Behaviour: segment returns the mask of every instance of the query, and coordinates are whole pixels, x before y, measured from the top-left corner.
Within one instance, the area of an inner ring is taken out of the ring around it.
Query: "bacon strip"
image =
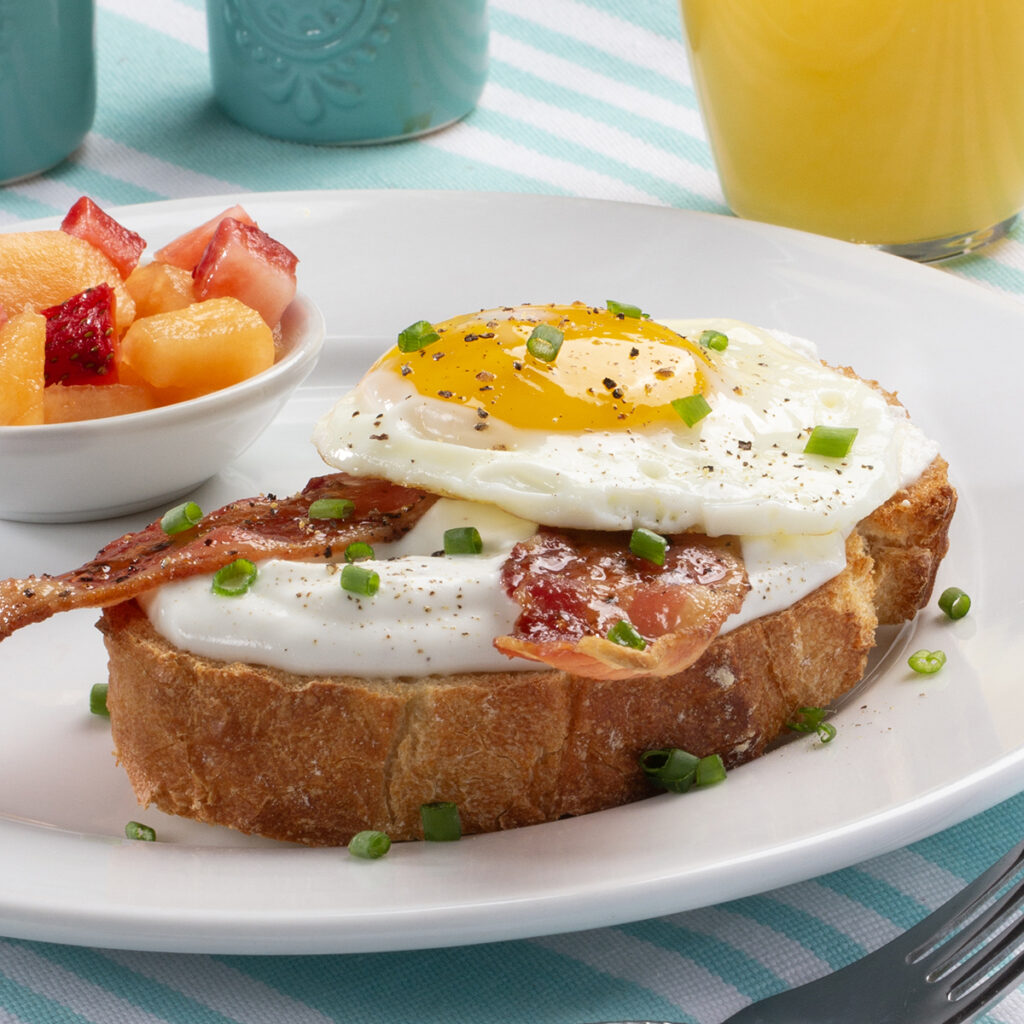
[[[511,657],[527,658],[576,675],[598,679],[621,679],[644,675],[665,676],[680,672],[696,661],[715,637],[728,616],[739,610],[749,586],[736,538],[710,538],[694,535],[671,536],[664,566],[659,566],[629,553],[629,534],[544,530],[515,547],[503,570],[504,589],[523,607],[512,635],[496,638],[495,648]],[[608,630],[621,619],[627,619],[647,642],[641,651],[607,640]]]
[[[313,478],[299,494],[279,500],[273,494],[236,501],[205,516],[196,527],[171,537],[163,532],[158,519],[139,532],[126,534],[104,547],[90,563],[66,573],[0,581],[0,641],[20,627],[44,620],[57,612],[84,607],[102,607],[120,603],[170,580],[212,572],[238,558],[330,559],[352,541],[385,542],[403,535],[437,499],[433,495],[380,480],[351,477],[345,473]],[[354,502],[354,512],[345,520],[311,520],[307,513],[312,502],[321,498],[348,498]]]

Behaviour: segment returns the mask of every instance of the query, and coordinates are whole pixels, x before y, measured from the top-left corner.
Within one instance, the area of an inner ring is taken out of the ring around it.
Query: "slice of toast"
[[[731,767],[759,756],[802,706],[826,706],[861,680],[878,622],[895,623],[911,617],[929,598],[956,501],[944,461],[937,458],[918,482],[895,495],[850,534],[846,570],[787,610],[763,617],[717,638],[699,661],[682,673],[664,678],[599,681],[548,671],[398,678],[306,677],[249,664],[217,662],[177,649],[159,636],[134,600],[106,609],[100,622],[110,659],[109,707],[116,751],[142,805],[247,832],[313,845],[342,844],[363,828],[381,829],[396,840],[420,838],[419,806],[436,799],[457,802],[465,833],[494,831],[612,807],[652,793],[636,762],[644,750],[678,745],[699,756],[717,751]]]

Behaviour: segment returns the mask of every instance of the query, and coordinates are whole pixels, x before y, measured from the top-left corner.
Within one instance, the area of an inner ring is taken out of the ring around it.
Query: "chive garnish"
[[[343,590],[362,596],[372,596],[378,591],[380,584],[380,579],[377,572],[354,564],[346,564],[342,570],[340,583]]]
[[[154,829],[136,821],[129,821],[125,826],[125,834],[128,839],[152,842],[156,840],[156,833]]]
[[[444,551],[446,555],[467,554],[478,554],[482,552],[483,545],[482,540],[476,527],[457,527],[445,531],[443,541]]]
[[[107,705],[108,687],[108,683],[96,683],[90,688],[89,703],[89,709],[91,713],[95,715],[109,717],[109,710]]]
[[[821,743],[828,743],[835,738],[837,731],[834,725],[824,720],[829,711],[819,707],[801,707],[796,710],[799,717],[787,722],[786,727],[792,731],[806,733],[816,732]]]
[[[563,331],[549,324],[539,324],[533,330],[527,340],[527,351],[536,358],[546,362],[553,362],[557,356],[564,339]]]
[[[938,600],[939,608],[951,619],[956,620],[965,616],[971,608],[971,599],[963,590],[957,587],[949,587],[944,590]]]
[[[644,650],[647,645],[646,641],[629,621],[625,619],[620,619],[610,628],[607,634],[607,639],[616,644],[638,650]]]
[[[699,343],[704,347],[717,351],[724,351],[728,346],[728,337],[724,333],[711,329],[703,331],[699,339]]]
[[[459,840],[462,834],[460,817],[457,803],[440,801],[421,804],[420,810],[421,821],[425,841],[445,842]]]
[[[711,407],[703,395],[698,393],[673,400],[670,404],[687,426],[692,427],[710,413]]]
[[[842,458],[848,454],[858,433],[858,428],[848,427],[834,427],[819,425],[813,428],[804,449],[804,454],[814,454],[834,458]]]
[[[238,596],[243,594],[250,588],[257,578],[258,572],[256,565],[247,559],[240,558],[224,566],[214,574],[211,586],[213,592],[222,596]]]
[[[679,748],[647,750],[639,758],[641,768],[645,776],[654,784],[669,791],[682,793],[688,791],[695,781],[699,758]]]
[[[409,326],[398,335],[397,346],[401,352],[415,352],[435,342],[440,339],[440,334],[434,330],[433,325],[427,321],[421,320]]]
[[[714,753],[700,758],[680,748],[646,750],[638,759],[644,775],[655,785],[672,792],[684,793],[694,786],[711,786],[726,779],[726,770],[720,755]]]
[[[664,565],[668,543],[666,538],[652,531],[643,528],[639,528],[634,530],[631,536],[629,547],[632,553],[659,566]]]
[[[695,786],[702,787],[713,785],[725,780],[726,776],[726,770],[721,756],[717,754],[711,754],[700,759],[697,766],[695,778]]]
[[[352,500],[341,498],[336,499],[328,498],[321,498],[311,503],[307,514],[309,519],[345,519],[353,512],[354,504]]]
[[[195,526],[202,519],[202,512],[200,506],[192,501],[187,501],[166,511],[160,521],[160,526],[164,533],[172,535],[182,532]]]
[[[361,560],[372,559],[375,557],[374,549],[368,544],[364,542],[353,542],[346,547],[344,554],[345,561],[349,563]]]
[[[632,318],[645,318],[646,316],[638,306],[613,300],[606,300],[606,306],[607,310],[615,315]]]
[[[908,666],[919,674],[933,674],[939,671],[946,662],[946,655],[942,650],[929,651],[924,648],[913,653],[908,659]]]
[[[382,831],[370,830],[364,830],[352,837],[348,844],[348,850],[351,855],[363,859],[378,859],[386,854],[390,849],[391,841],[388,835]]]

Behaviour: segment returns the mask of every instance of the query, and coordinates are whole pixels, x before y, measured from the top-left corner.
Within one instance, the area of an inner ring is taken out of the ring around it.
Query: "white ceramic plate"
[[[243,197],[252,215],[299,254],[302,286],[327,316],[328,340],[319,368],[257,444],[197,496],[205,508],[252,492],[295,490],[322,467],[307,440],[312,422],[400,329],[412,321],[518,301],[625,300],[660,316],[730,315],[819,340],[823,356],[897,388],[920,426],[940,440],[962,495],[951,550],[939,581],[964,587],[976,602],[969,617],[952,624],[931,609],[886,643],[866,685],[837,715],[838,738],[826,748],[802,739],[732,773],[725,785],[680,797],[664,796],[596,815],[448,844],[402,844],[380,862],[360,862],[340,850],[307,850],[257,840],[140,810],[112,757],[107,727],[87,713],[88,688],[105,677],[105,661],[92,612],[73,612],[21,631],[0,645],[4,713],[0,726],[0,933],[29,938],[156,950],[268,953],[369,951],[449,945],[582,929],[715,903],[823,873],[940,830],[1007,797],[1024,785],[1024,702],[1019,693],[1024,652],[1016,534],[1024,471],[1016,440],[1023,308],[941,272],[837,242],[726,218],[656,208],[542,197],[462,194],[315,192]],[[78,566],[118,532],[142,524],[139,517],[77,526],[0,524],[0,574],[14,576]],[[149,204],[115,212],[157,244],[235,201],[229,198]],[[937,677],[915,677],[905,666],[906,653],[918,647],[945,649],[949,662]],[[135,817],[156,827],[161,842],[148,844],[121,839],[124,823]]]

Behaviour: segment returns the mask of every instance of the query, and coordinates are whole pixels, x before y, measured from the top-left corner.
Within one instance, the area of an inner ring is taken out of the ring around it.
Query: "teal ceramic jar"
[[[96,83],[94,53],[94,12],[92,0],[0,0],[0,183],[27,177],[56,165],[79,146],[93,123],[96,101]]]
[[[466,115],[476,104],[486,79],[488,33],[486,0],[206,0],[213,90],[224,111],[239,124],[268,135],[305,143],[348,144],[396,140],[436,130]]]

